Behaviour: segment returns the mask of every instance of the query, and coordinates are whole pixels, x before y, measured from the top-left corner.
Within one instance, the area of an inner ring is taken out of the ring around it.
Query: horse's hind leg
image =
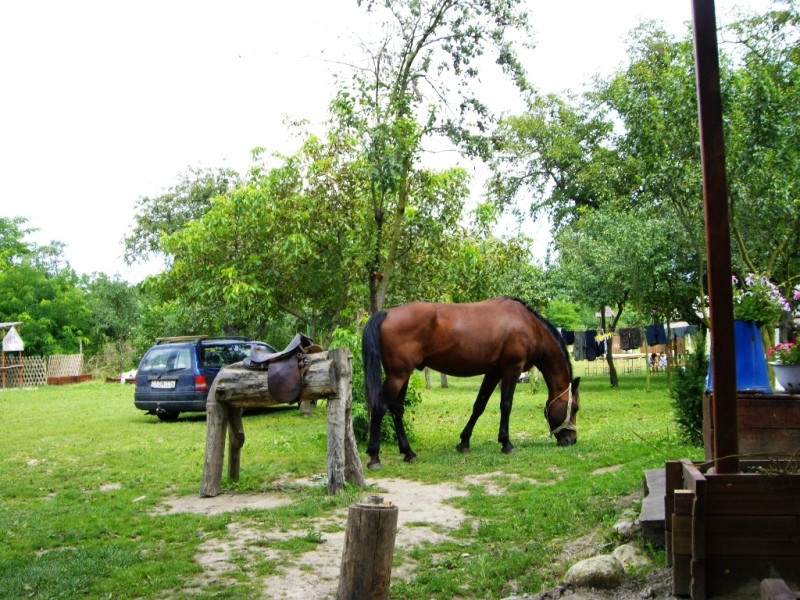
[[[473,411],[465,427],[460,435],[461,441],[456,447],[458,451],[464,453],[469,452],[470,448],[470,440],[475,424],[484,411],[489,399],[495,388],[500,378],[487,375],[484,378],[473,406]]]
[[[408,386],[408,378],[405,382],[393,397],[393,400],[388,402],[388,409],[392,416],[398,442],[399,450],[404,456],[404,462],[415,462],[417,458],[416,452],[415,454],[409,444],[403,422],[403,417],[405,408],[404,403]],[[386,397],[389,398],[389,390],[385,389]]]
[[[381,435],[381,423],[387,410],[385,402],[380,402],[377,406],[373,407],[370,416],[370,432],[367,453],[370,459],[367,465],[368,469],[373,470],[377,470],[381,468],[379,454]]]

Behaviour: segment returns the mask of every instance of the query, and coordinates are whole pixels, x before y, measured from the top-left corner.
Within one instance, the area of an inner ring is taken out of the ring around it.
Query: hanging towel
[[[562,337],[566,345],[570,345],[574,344],[575,340],[575,332],[570,330],[563,330],[562,328],[561,333]]]

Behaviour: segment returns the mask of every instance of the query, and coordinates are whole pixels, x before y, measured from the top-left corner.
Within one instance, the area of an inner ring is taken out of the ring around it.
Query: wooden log
[[[380,496],[372,496],[369,503],[359,503],[349,508],[337,596],[337,600],[383,600],[388,597],[391,575],[391,570],[398,515],[398,507],[385,504]]]
[[[217,387],[217,400],[245,408],[273,406],[279,403],[270,394],[268,388],[268,374],[266,370],[256,370],[247,368],[240,362],[222,368],[214,382]],[[329,352],[320,352],[307,355],[309,362],[308,367],[303,376],[303,385],[299,402],[307,402],[323,398],[327,398],[335,393],[335,378],[332,361],[328,360]]]

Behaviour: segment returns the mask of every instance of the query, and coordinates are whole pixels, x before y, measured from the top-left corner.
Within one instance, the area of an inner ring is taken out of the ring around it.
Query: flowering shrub
[[[769,360],[772,361],[783,364],[800,364],[800,344],[796,343],[780,343],[775,346],[768,349],[767,354]]]
[[[784,311],[790,312],[792,308],[788,301],[784,298],[776,286],[766,277],[748,274],[741,284],[736,276],[732,276],[733,286],[733,299],[734,315],[736,319],[749,320],[755,321],[761,325],[776,325]]]

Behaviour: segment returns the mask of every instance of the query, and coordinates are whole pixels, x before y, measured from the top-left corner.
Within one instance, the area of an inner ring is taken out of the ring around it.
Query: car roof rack
[[[157,344],[168,343],[194,341],[207,341],[219,340],[242,341],[249,341],[247,337],[241,336],[218,336],[213,337],[206,335],[190,335],[186,336],[182,336],[162,337],[156,338]]]
[[[195,341],[204,339],[208,339],[209,335],[191,335],[189,336],[184,336],[162,337],[156,338],[156,342],[160,344],[161,343],[179,342],[190,341]]]

